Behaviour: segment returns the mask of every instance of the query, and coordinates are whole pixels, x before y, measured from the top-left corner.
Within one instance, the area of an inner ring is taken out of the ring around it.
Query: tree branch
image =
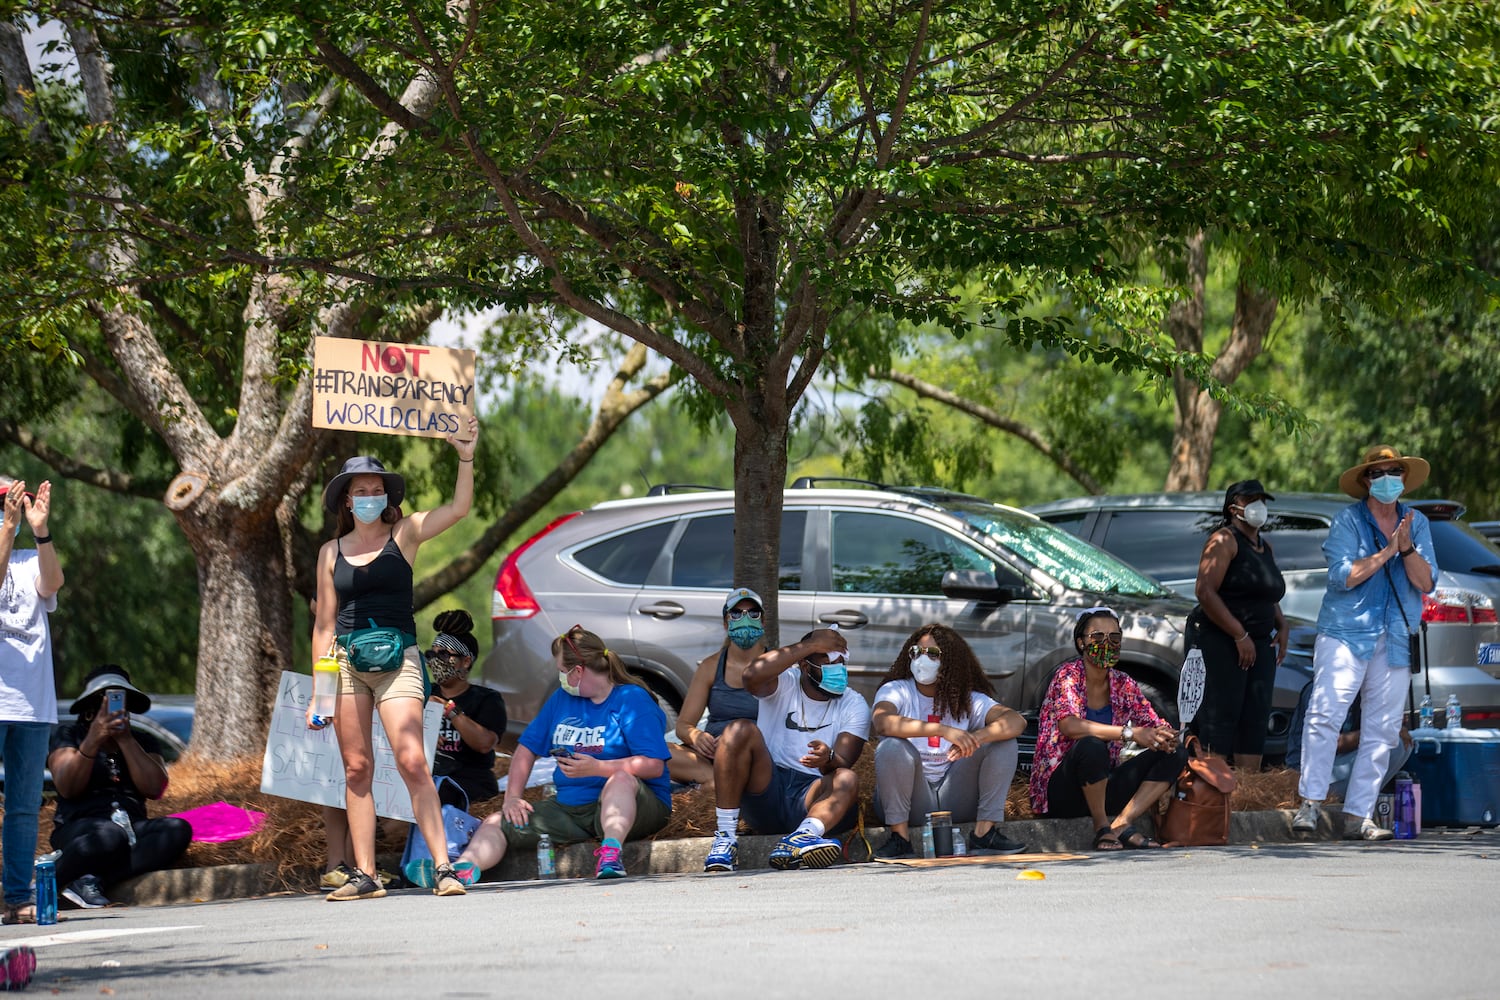
[[[0,419],[0,439],[8,440],[45,463],[63,477],[120,494],[160,501],[167,490],[168,481],[149,477],[137,477],[115,470],[98,468],[74,459],[29,430],[6,419]]]

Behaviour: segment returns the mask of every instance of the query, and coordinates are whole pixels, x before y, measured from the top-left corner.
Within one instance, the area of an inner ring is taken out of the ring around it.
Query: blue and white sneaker
[[[842,858],[843,850],[840,841],[815,836],[810,833],[793,832],[780,840],[769,856],[771,866],[780,870],[792,870],[805,866],[811,868],[824,868],[832,866]]]
[[[738,848],[737,841],[720,830],[715,835],[710,851],[705,859],[704,872],[737,872]]]

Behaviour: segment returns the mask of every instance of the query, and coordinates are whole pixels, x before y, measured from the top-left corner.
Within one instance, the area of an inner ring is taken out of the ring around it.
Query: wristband
[[[459,459],[459,464],[472,464],[474,460],[471,458],[469,459]]]
[[[1248,630],[1246,630],[1241,636],[1237,637],[1233,642],[1237,643],[1249,637]]]
[[[1416,551],[1414,547],[1407,549],[1399,552],[1399,555],[1404,558],[1412,554]]]
[[[34,539],[35,544],[39,545],[53,542],[52,536],[49,534],[41,536],[35,536]]]

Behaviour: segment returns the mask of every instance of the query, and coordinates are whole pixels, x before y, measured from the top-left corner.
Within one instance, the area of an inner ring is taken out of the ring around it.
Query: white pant
[[[1328,794],[1339,732],[1356,695],[1361,697],[1360,739],[1343,809],[1347,815],[1370,817],[1399,736],[1403,704],[1409,685],[1409,671],[1404,667],[1392,668],[1388,663],[1385,637],[1379,640],[1369,661],[1361,661],[1342,641],[1320,634],[1316,641],[1314,655],[1315,676],[1304,723],[1303,754],[1299,791],[1303,798],[1322,802]]]

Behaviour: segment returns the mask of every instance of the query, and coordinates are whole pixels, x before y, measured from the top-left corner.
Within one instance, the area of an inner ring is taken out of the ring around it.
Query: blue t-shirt
[[[668,761],[670,756],[664,736],[667,721],[651,694],[636,684],[618,684],[600,705],[560,689],[554,691],[520,737],[519,743],[540,757],[549,755],[554,747],[568,747],[574,754],[590,756],[604,761],[640,756]],[[571,807],[598,802],[607,778],[596,776],[574,779],[559,769],[554,772],[558,803]],[[665,765],[660,776],[642,780],[667,805],[671,805],[670,780]]]

